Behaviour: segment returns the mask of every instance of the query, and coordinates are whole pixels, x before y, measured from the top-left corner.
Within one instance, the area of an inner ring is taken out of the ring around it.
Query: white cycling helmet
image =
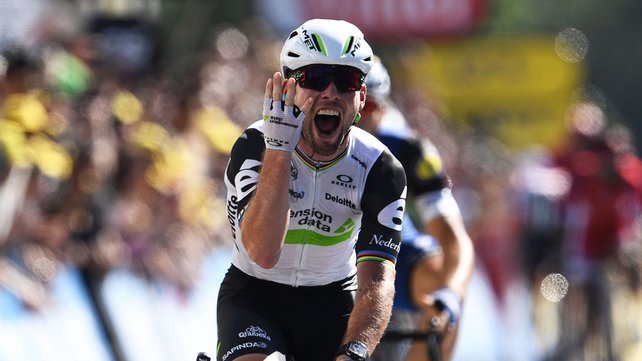
[[[316,64],[341,65],[351,66],[366,74],[370,71],[373,61],[373,53],[371,48],[365,40],[362,32],[354,25],[346,21],[326,19],[313,19],[307,21],[298,28],[291,32],[282,49],[280,57],[280,63],[284,75],[288,77],[290,70],[295,70],[307,65]]]
[[[388,72],[380,58],[375,56],[374,59],[372,69],[365,78],[365,82],[367,89],[367,95],[383,101],[389,97],[391,90],[391,80]]]

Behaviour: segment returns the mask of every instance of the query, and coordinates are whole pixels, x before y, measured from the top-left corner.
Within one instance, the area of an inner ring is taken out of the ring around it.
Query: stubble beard
[[[335,142],[327,146],[322,146],[318,144],[312,134],[312,130],[311,126],[309,127],[305,127],[302,131],[302,136],[307,142],[313,150],[315,154],[323,156],[330,156],[336,153],[344,142],[349,131],[350,126],[344,129],[341,135],[337,138]]]

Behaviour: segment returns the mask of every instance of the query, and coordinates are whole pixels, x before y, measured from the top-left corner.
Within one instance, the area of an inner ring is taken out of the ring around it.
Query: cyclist
[[[368,91],[366,103],[359,126],[373,134],[386,145],[404,166],[408,184],[408,205],[414,207],[417,221],[413,222],[407,212],[402,234],[402,245],[397,264],[396,289],[392,317],[387,330],[394,331],[427,330],[430,320],[436,315],[441,321],[439,326],[441,359],[447,361],[452,353],[463,300],[474,268],[474,252],[471,240],[464,226],[458,205],[452,195],[449,179],[443,169],[441,158],[435,146],[426,139],[419,138],[407,125],[403,115],[390,99],[391,85],[390,76],[378,56],[365,80]],[[384,341],[376,348],[371,360],[406,360],[427,360],[426,341],[411,343],[409,339],[405,341]]]
[[[232,263],[221,285],[217,306],[218,337],[217,360],[265,360],[268,355],[278,352],[300,361],[365,360],[378,342],[389,319],[394,291],[395,264],[401,238],[401,228],[405,204],[406,182],[403,167],[384,145],[370,134],[352,125],[357,122],[366,99],[365,75],[371,70],[373,57],[372,50],[357,27],[345,21],[314,19],[306,22],[290,34],[282,49],[280,60],[283,73],[277,72],[266,83],[263,118],[249,126],[233,146],[225,177],[228,190],[227,210],[234,243]]]

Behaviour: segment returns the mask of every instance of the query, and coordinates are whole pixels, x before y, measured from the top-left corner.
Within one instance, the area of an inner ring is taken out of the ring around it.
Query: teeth
[[[320,109],[317,114],[320,115],[326,115],[335,116],[339,116],[339,112],[337,110],[327,109]]]

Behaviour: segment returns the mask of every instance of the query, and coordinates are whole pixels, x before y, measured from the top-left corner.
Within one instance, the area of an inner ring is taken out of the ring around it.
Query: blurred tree
[[[635,86],[642,83],[642,75],[638,64],[642,58],[642,49],[639,45],[642,34],[642,22],[638,21],[642,13],[642,2],[635,0],[613,0],[606,2],[598,0],[494,0],[489,2],[489,8],[485,23],[477,30],[480,35],[503,34],[534,34],[545,33],[556,34],[567,28],[577,28],[588,38],[589,50],[584,62],[588,70],[587,82],[594,91],[590,94],[603,104],[610,118],[628,125],[635,135],[638,149],[642,149],[642,123],[636,120],[642,117],[642,106]],[[165,66],[176,72],[186,69],[199,59],[196,55],[211,42],[212,27],[223,24],[238,24],[254,15],[255,0],[218,1],[214,0],[162,0],[162,13],[160,21],[167,48],[165,52]],[[386,44],[379,44],[378,51],[385,53]]]
[[[633,132],[637,143],[637,149],[642,149],[642,123],[637,120],[642,117],[642,103],[639,98],[638,84],[642,84],[642,73],[638,67],[642,56],[642,47],[639,46],[642,35],[642,24],[639,20],[642,15],[642,2],[635,0],[614,0],[607,2],[596,0],[569,0],[565,1],[547,0],[494,0],[488,18],[481,31],[487,33],[537,33],[546,32],[555,34],[566,28],[574,28],[580,30],[589,40],[589,51],[584,61],[588,71],[587,82],[599,91],[594,91],[592,96],[604,106],[610,118],[628,125]]]
[[[165,39],[166,48],[163,54],[162,67],[171,74],[179,76],[189,73],[194,66],[198,66],[202,52],[210,48],[213,34],[213,29],[222,24],[238,24],[252,15],[253,5],[253,0],[218,1],[214,0],[162,0],[162,16],[159,20],[163,39]]]

